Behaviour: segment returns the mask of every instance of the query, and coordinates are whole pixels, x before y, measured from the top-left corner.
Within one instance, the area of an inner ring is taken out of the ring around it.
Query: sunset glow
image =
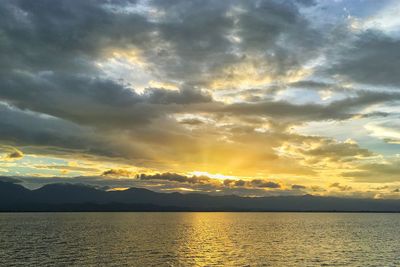
[[[139,1],[79,1],[47,2],[48,8],[42,8],[33,1],[5,1],[0,4],[1,19],[0,34],[0,176],[17,179],[31,189],[55,181],[89,184],[114,191],[136,186],[158,191],[205,192],[213,194],[235,194],[247,196],[294,195],[348,196],[374,198],[399,198],[400,178],[400,54],[400,22],[393,10],[399,10],[399,3],[394,1],[181,1]]]

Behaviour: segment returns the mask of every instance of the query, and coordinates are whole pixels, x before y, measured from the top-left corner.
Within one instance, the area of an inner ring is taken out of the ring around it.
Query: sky
[[[72,1],[68,0],[16,0],[0,2],[0,174],[3,180],[12,180],[33,188],[49,183],[58,182],[84,183],[110,190],[118,190],[133,186],[164,192],[197,192],[254,196],[314,194],[345,197],[400,198],[400,1],[350,0],[233,1],[161,0]]]

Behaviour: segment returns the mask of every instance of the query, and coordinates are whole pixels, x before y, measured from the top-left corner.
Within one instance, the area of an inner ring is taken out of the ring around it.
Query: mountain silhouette
[[[0,181],[0,211],[129,211],[332,211],[355,212],[359,211],[370,212],[400,212],[400,200],[324,197],[308,195],[298,196],[248,197],[241,197],[234,195],[216,196],[197,193],[160,193],[141,188],[132,188],[122,191],[106,191],[80,184],[49,184],[35,190],[30,190],[18,184]]]

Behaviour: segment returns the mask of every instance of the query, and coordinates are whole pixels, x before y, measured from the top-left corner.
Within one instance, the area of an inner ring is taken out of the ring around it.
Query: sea
[[[282,213],[189,212],[111,212],[107,213],[79,212],[77,213],[0,213],[0,266],[196,266],[400,266],[400,214],[368,213]]]

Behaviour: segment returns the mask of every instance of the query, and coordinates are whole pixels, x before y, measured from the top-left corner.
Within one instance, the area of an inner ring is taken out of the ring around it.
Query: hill
[[[85,185],[69,184],[49,184],[35,190],[29,190],[22,186],[11,182],[0,181],[0,211],[119,211],[310,211],[373,212],[400,212],[400,200],[325,197],[308,195],[298,196],[252,197],[241,197],[233,195],[215,196],[206,194],[192,193],[183,194],[179,193],[160,193],[141,188],[132,188],[122,191],[105,191]]]

